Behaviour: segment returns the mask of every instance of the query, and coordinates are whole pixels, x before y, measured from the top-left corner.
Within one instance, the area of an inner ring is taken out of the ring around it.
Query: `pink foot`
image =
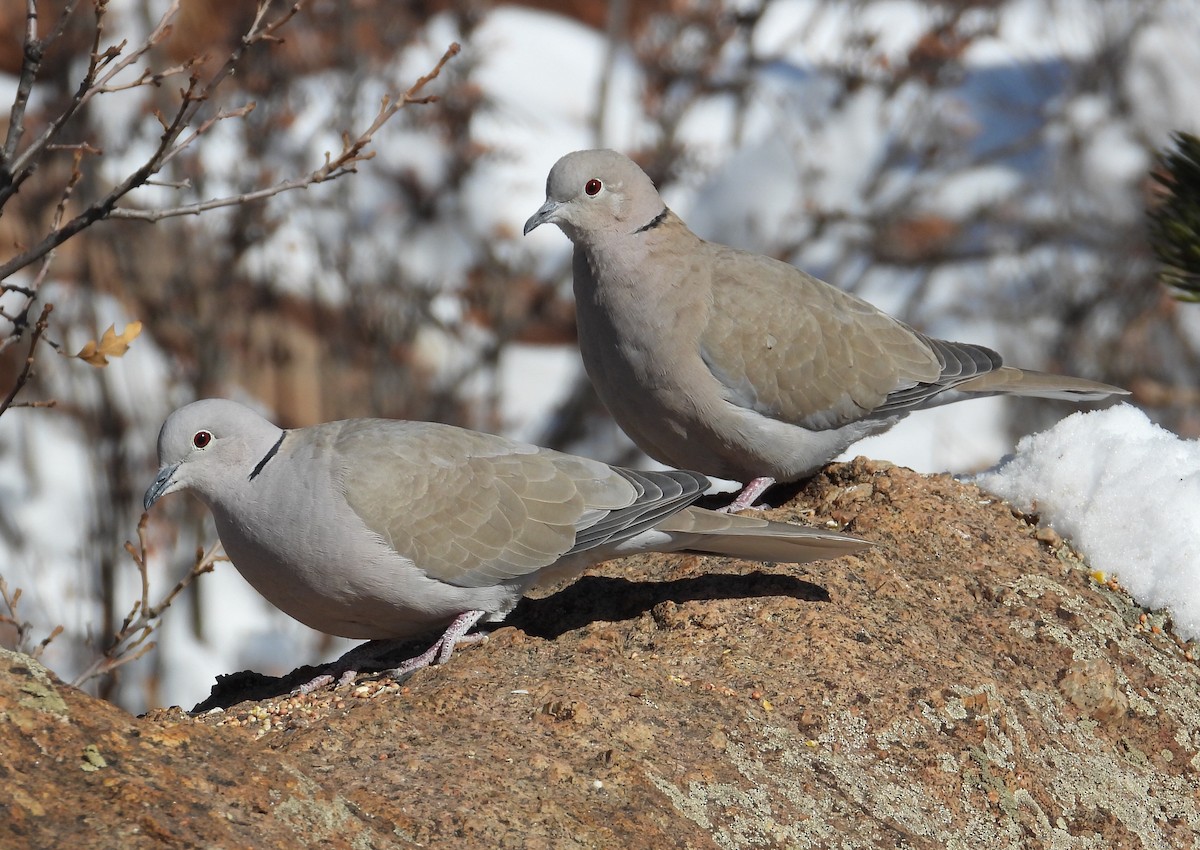
[[[439,639],[425,652],[392,669],[383,671],[386,675],[397,678],[431,665],[445,663],[450,657],[457,645],[467,645],[483,639],[485,635],[478,634],[469,636],[466,634],[486,612],[478,610],[472,610],[459,615],[450,625]]]
[[[769,488],[776,483],[775,479],[768,477],[758,477],[747,483],[731,504],[718,510],[723,513],[734,513],[751,508],[763,511],[764,507],[756,507],[752,504]]]
[[[425,667],[447,662],[456,646],[475,643],[487,637],[483,634],[466,634],[486,612],[475,610],[460,614],[447,628],[443,634],[428,650],[393,669],[382,671],[395,679]],[[308,694],[336,682],[335,687],[351,684],[367,663],[387,651],[388,641],[373,641],[351,649],[329,668],[330,672],[323,673],[292,691],[293,695]]]

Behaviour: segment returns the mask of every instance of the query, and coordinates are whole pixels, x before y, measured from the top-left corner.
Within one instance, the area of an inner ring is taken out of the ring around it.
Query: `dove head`
[[[575,243],[587,243],[592,237],[612,234],[630,234],[646,227],[664,212],[665,206],[650,178],[628,157],[611,150],[587,150],[567,154],[554,165],[547,179],[546,201],[524,226],[525,235],[543,223],[555,223]]]
[[[146,511],[162,496],[178,490],[191,490],[207,503],[219,502],[222,495],[238,484],[252,478],[278,447],[285,432],[247,407],[229,400],[209,399],[188,404],[172,413],[163,424],[158,440],[159,473],[143,498]]]

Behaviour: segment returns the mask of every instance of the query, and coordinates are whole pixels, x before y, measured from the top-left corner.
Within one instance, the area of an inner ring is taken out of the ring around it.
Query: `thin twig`
[[[432,70],[420,78],[398,98],[385,97],[373,122],[364,132],[354,138],[344,137],[342,151],[335,157],[327,153],[325,163],[308,174],[253,191],[165,209],[140,209],[132,207],[115,207],[108,217],[153,222],[167,218],[188,215],[197,215],[205,211],[257,201],[288,191],[319,184],[356,171],[355,165],[374,156],[373,152],[365,151],[377,131],[405,105],[431,102],[436,96],[417,96],[422,88],[437,77],[447,62],[461,51],[458,43],[452,43]],[[231,113],[216,116],[197,129],[194,134],[179,143],[172,156],[206,130],[210,124],[225,117],[236,117]],[[251,103],[245,109],[253,108]]]
[[[103,22],[108,0],[99,0],[96,4],[96,23],[88,68],[72,99],[60,114],[50,121],[39,137],[15,159],[11,168],[11,183],[7,186],[0,185],[0,207],[37,168],[41,155],[57,136],[65,124],[96,96],[103,93],[114,77],[142,57],[169,33],[171,23],[178,11],[181,0],[174,0],[163,13],[152,31],[140,45],[118,62],[108,67],[125,50],[125,40],[100,52],[100,41],[104,33]],[[271,0],[263,0],[262,6],[270,5]],[[97,75],[106,68],[104,76],[97,79]],[[240,48],[233,53],[240,57]],[[0,278],[7,276],[0,270]]]
[[[172,0],[170,6],[163,12],[152,31],[135,50],[108,69],[104,76],[98,79],[87,93],[81,106],[93,97],[104,92],[116,76],[132,65],[155,46],[169,33],[171,25],[181,5],[181,0]],[[117,56],[124,48],[126,42],[122,41],[118,46],[111,47],[102,54],[93,53],[93,61],[98,69]]]
[[[11,407],[16,396],[24,386],[30,376],[34,362],[36,347],[48,325],[48,317],[53,309],[53,304],[45,304],[31,334],[29,351],[22,368],[13,386],[4,400],[0,405],[0,416]]]
[[[185,178],[176,181],[161,179],[148,179],[145,185],[163,187],[178,190],[185,190],[193,188],[193,184],[190,178]]]
[[[124,91],[145,86],[159,87],[167,78],[186,73],[190,73],[199,62],[201,57],[197,56],[179,65],[159,71],[155,71],[148,68],[143,70],[142,74],[134,81],[127,83],[98,86],[97,93],[102,94]]]
[[[172,149],[168,150],[162,157],[159,163],[159,168],[166,165],[198,138],[209,131],[216,123],[231,118],[240,118],[246,116],[256,108],[256,102],[251,102],[237,108],[229,110],[221,110],[211,117],[202,122],[190,135],[177,142]]]
[[[83,176],[81,165],[83,154],[90,151],[87,145],[74,150],[72,171],[60,195],[51,223],[52,230],[60,227],[66,215],[67,206],[75,190]],[[30,288],[36,293],[40,288],[47,276],[56,252],[52,250],[46,253]]]
[[[48,274],[55,253],[52,249],[43,256],[41,265],[30,286],[20,287],[13,285],[4,285],[4,290],[20,292],[26,297],[19,310],[12,316],[0,311],[4,318],[11,322],[14,326],[12,333],[0,341],[0,354],[19,340],[28,321],[28,315],[37,293]],[[78,148],[75,152],[72,172],[61,194],[51,222],[51,230],[61,226],[69,199],[82,177],[80,166],[83,150]],[[54,407],[55,401],[12,404],[10,395],[7,406],[26,407]],[[42,320],[46,319],[52,306],[48,305],[50,309],[43,311]],[[33,348],[36,344],[36,337],[30,349],[29,359],[33,357]],[[4,412],[6,408],[0,408],[0,415]],[[32,364],[27,360],[27,367]],[[40,337],[40,330],[36,335]]]
[[[16,630],[15,647],[17,651],[25,653],[36,659],[40,657],[48,645],[64,631],[63,626],[59,625],[55,626],[50,633],[31,649],[28,644],[29,635],[33,627],[31,622],[22,620],[18,613],[17,607],[23,591],[18,587],[10,593],[6,581],[0,576],[0,598],[4,603],[7,613],[0,612],[0,623],[8,624]]]
[[[102,24],[108,0],[99,0],[96,4],[96,27],[89,66],[75,94],[62,113],[51,120],[38,138],[18,156],[15,143],[9,155],[12,164],[6,172],[7,181],[0,184],[0,209],[4,206],[10,196],[16,192],[24,181],[35,172],[45,147],[53,141],[62,128],[82,107],[90,99],[96,73],[101,57],[97,55],[99,40],[103,31]],[[68,15],[74,10],[77,0],[72,0],[65,7],[58,32],[65,27]],[[39,43],[42,50],[45,43]]]
[[[99,156],[104,154],[103,149],[97,147],[86,141],[72,144],[52,144],[47,146],[46,151],[69,151],[87,153]]]
[[[0,622],[12,626],[16,632],[15,646],[19,650],[23,650],[28,632],[31,627],[31,623],[21,621],[17,611],[17,607],[23,592],[21,588],[17,588],[10,592],[6,581],[0,576],[0,597],[3,601],[8,613],[0,612]]]
[[[147,161],[101,199],[62,226],[51,231],[37,244],[27,249],[0,266],[0,280],[42,256],[90,225],[109,216],[118,201],[134,188],[142,185],[172,157],[177,141],[202,106],[209,101],[214,91],[235,69],[247,47],[265,39],[274,39],[279,28],[296,14],[300,3],[293,5],[277,19],[263,24],[272,0],[260,0],[254,22],[224,63],[207,82],[202,84],[194,75],[181,95],[181,102],[172,119],[164,122],[164,129],[157,148]],[[168,24],[178,7],[180,0],[174,0],[146,41],[96,82],[95,73],[122,48],[111,48],[104,54],[98,54],[98,33],[89,68],[73,102],[32,147],[18,158],[18,165],[26,162],[34,149],[41,151],[66,120],[66,113],[74,113],[112,80],[113,76],[146,51],[168,31]],[[36,165],[35,161],[23,172],[18,166],[14,180],[23,180]],[[0,208],[16,186],[6,189],[0,186]],[[104,3],[98,3],[98,15],[103,9]],[[194,138],[194,134],[184,142],[188,145]],[[211,120],[203,126],[212,127]]]
[[[50,633],[38,643],[29,654],[35,659],[40,659],[44,651],[52,641],[64,632],[64,628],[61,624],[53,627]]]
[[[147,540],[146,531],[149,515],[144,511],[138,525],[138,545],[126,541],[125,548],[139,571],[141,582],[141,597],[134,601],[128,614],[102,654],[73,680],[72,685],[78,687],[89,680],[109,673],[142,657],[156,646],[156,642],[147,640],[159,626],[162,614],[173,603],[180,593],[201,575],[212,571],[218,562],[228,560],[217,543],[206,550],[198,548],[194,565],[166,594],[158,604],[151,606],[147,559]]]
[[[37,16],[36,0],[26,0],[26,26],[23,42],[23,61],[16,94],[10,114],[8,131],[3,149],[0,153],[0,181],[9,182],[12,172],[9,167],[24,132],[24,115],[46,48],[61,35],[78,2],[74,0],[65,3],[54,29],[44,40],[37,39]]]
[[[431,71],[423,76],[398,98],[385,97],[373,123],[357,137],[344,136],[343,150],[335,158],[327,154],[325,164],[304,176],[245,194],[215,199],[163,210],[144,210],[116,205],[133,189],[146,184],[151,177],[222,119],[245,116],[254,104],[219,112],[183,136],[199,109],[210,100],[216,88],[233,72],[247,47],[260,42],[278,40],[276,33],[300,10],[303,1],[294,3],[273,21],[266,18],[273,0],[260,0],[253,23],[218,71],[203,85],[194,74],[182,92],[179,106],[171,118],[158,117],[164,128],[157,148],[148,160],[102,198],[64,224],[58,224],[37,243],[0,265],[0,280],[53,251],[57,246],[97,221],[110,217],[155,221],[172,216],[193,215],[214,208],[240,204],[330,180],[355,171],[355,164],[374,155],[365,151],[376,133],[394,114],[407,105],[429,103],[437,97],[420,95],[421,90],[440,74],[445,64],[460,51],[459,44],[452,44]],[[145,41],[129,55],[107,67],[124,50],[124,43],[100,53],[99,42],[105,2],[97,2],[97,29],[89,67],[73,101],[32,146],[18,157],[11,186],[0,185],[0,207],[38,165],[34,156],[52,144],[63,124],[86,103],[112,85],[113,78],[163,38],[181,0],[174,0]],[[157,84],[158,77],[141,75],[146,84]]]
[[[99,44],[104,32],[103,22],[108,0],[102,0],[96,4],[96,24],[88,68],[74,96],[62,113],[51,121],[38,139],[27,148],[15,161],[12,169],[15,181],[22,180],[36,168],[36,159],[58,134],[64,125],[108,85],[114,77],[154,47],[169,32],[171,23],[178,11],[181,0],[174,0],[160,17],[155,27],[143,42],[131,53],[111,67],[102,78],[97,79],[97,74],[116,58],[125,49],[125,40],[100,52]],[[34,166],[27,169],[26,164]],[[0,205],[4,197],[0,196]]]

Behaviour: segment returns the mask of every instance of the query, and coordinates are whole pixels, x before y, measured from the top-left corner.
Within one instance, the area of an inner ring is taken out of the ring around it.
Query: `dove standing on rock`
[[[478,620],[501,621],[532,586],[581,573],[589,565],[632,553],[684,551],[796,564],[856,552],[872,544],[841,534],[750,517],[734,517],[690,506],[710,484],[704,476],[693,472],[639,472],[448,425],[380,419],[347,420],[284,431],[246,407],[231,401],[212,399],[189,404],[168,416],[157,441],[161,469],[144,497],[147,511],[164,494],[189,489],[210,508],[225,552],[247,581],[272,604],[308,626],[333,635],[367,639],[402,638],[445,627],[445,634],[426,652],[396,669],[397,674],[444,661]]]
[[[523,226],[526,234],[545,222],[558,225],[574,245],[573,269],[579,343],[587,373],[616,422],[644,452],[662,463],[748,483],[728,510],[747,508],[773,483],[807,477],[859,439],[887,430],[911,411],[974,397],[1007,394],[1085,401],[1127,392],[1101,383],[1002,366],[1001,356],[988,348],[927,337],[862,300],[780,261],[700,239],[666,206],[649,178],[632,160],[612,150],[570,152],[555,164],[548,177],[545,203]]]

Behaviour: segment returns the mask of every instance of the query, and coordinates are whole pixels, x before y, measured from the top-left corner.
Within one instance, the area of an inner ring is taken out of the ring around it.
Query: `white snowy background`
[[[668,202],[701,236],[786,258],[939,335],[996,346],[1015,366],[1046,367],[1061,329],[1020,281],[1052,281],[1067,261],[1083,280],[1108,262],[1084,244],[1068,256],[1027,249],[1012,234],[1024,226],[1076,214],[1128,230],[1143,216],[1142,190],[1153,152],[1173,130],[1200,131],[1200,19],[1190,1],[1146,5],[1113,86],[1080,85],[1072,69],[1096,59],[1129,19],[1124,3],[1013,1],[977,14],[981,33],[964,49],[962,78],[951,86],[886,88],[883,69],[903,61],[940,12],[934,5],[907,1],[844,4],[779,0],[768,4],[749,42],[730,40],[712,77],[740,85],[655,106],[677,114],[670,143],[686,151],[663,190]],[[345,79],[316,74],[295,84],[286,154],[316,160],[338,144],[346,115],[370,116],[385,90],[403,87],[429,68],[451,40],[462,40],[471,83],[488,106],[470,115],[469,139],[489,152],[427,214],[415,216],[397,197],[391,177],[403,171],[427,187],[441,186],[450,160],[440,135],[418,119],[388,125],[377,137],[378,156],[337,185],[280,196],[269,207],[279,225],[244,251],[237,271],[276,290],[337,307],[352,299],[358,279],[400,274],[427,287],[435,321],[419,327],[412,345],[421,363],[463,397],[495,395],[499,421],[464,422],[536,441],[548,432],[580,379],[581,366],[572,345],[510,342],[488,370],[461,371],[492,340],[489,329],[469,322],[463,280],[486,250],[513,269],[569,287],[569,243],[554,227],[520,238],[521,224],[541,204],[546,173],[562,153],[588,146],[647,151],[663,142],[663,122],[648,114],[643,63],[625,44],[612,49],[604,34],[554,14],[502,5],[464,34],[449,13],[427,21],[416,43],[380,72],[357,80],[348,104]],[[1183,638],[1200,638],[1199,449],[1127,407],[1071,417],[1047,433],[1022,442],[1015,460],[977,480],[1016,504],[1033,505],[1101,570],[1115,574],[1143,605],[1168,607]],[[100,636],[95,545],[91,535],[103,466],[77,422],[47,411],[13,410],[0,419],[0,532],[0,575],[24,592],[21,612],[41,635],[60,622],[68,629],[46,652],[45,662],[68,679],[93,655]],[[215,676],[248,668],[275,675],[339,653],[352,644],[319,636],[272,609],[225,563],[208,575],[162,621],[156,653],[126,668],[116,698],[135,711],[154,703],[190,706],[206,696]],[[127,425],[123,453],[138,495],[154,476],[154,437],[164,416],[198,391],[177,379],[181,366],[148,332],[98,378],[59,358],[42,358],[38,391],[89,411],[116,410]],[[972,473],[993,466],[1014,449],[1005,400],[984,400],[916,414],[890,432],[850,450],[930,472]],[[980,235],[980,251],[941,263],[922,278],[900,264],[876,265],[862,261],[867,221],[901,204],[956,223],[999,215],[1009,227]],[[210,527],[176,529],[169,521],[197,522],[176,496],[161,503],[152,519],[153,582],[165,588],[186,568],[194,544],[214,539]],[[83,297],[66,282],[43,289],[64,326],[104,327],[137,319],[117,297]],[[246,137],[231,122],[199,146],[209,194],[237,190]],[[896,143],[936,132],[962,141],[922,170],[895,156]],[[155,132],[150,124],[141,138],[114,138],[105,166],[115,179],[136,165]],[[567,448],[611,460],[630,446],[610,427],[596,427]],[[125,134],[140,101],[115,97],[97,120],[114,136]],[[136,569],[118,561],[116,599],[134,600],[139,588]],[[225,377],[209,390],[253,402],[252,391]],[[140,190],[142,205],[175,203],[168,188]],[[139,25],[127,2],[113,2],[113,16],[133,32]],[[232,228],[229,211],[205,215],[205,228]],[[1200,333],[1194,306],[1177,317],[1195,339]],[[854,67],[866,82],[855,89],[833,84]],[[132,539],[139,512],[131,506],[121,525]],[[71,331],[62,342],[76,349],[90,333]],[[958,308],[1000,300],[1004,311]],[[0,77],[0,96],[9,96],[15,81]],[[1068,149],[1077,174],[1060,173]],[[1119,327],[1120,314],[1095,319]]]

